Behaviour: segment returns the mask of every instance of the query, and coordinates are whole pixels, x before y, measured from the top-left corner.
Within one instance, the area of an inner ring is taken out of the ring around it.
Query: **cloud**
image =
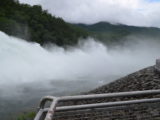
[[[95,23],[101,21],[107,21],[113,23],[120,23],[128,25],[141,26],[145,26],[160,27],[160,12],[159,10],[160,6],[160,2],[153,0],[33,0],[20,0],[20,2],[27,3],[31,4],[31,5],[35,4],[39,4],[43,6],[43,8],[48,10],[49,12],[58,17],[62,17],[65,20],[69,22],[80,23],[88,23],[86,24]]]

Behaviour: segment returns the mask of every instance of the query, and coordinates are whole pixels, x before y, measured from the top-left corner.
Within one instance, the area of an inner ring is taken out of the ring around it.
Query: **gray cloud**
[[[129,25],[142,26],[147,26],[160,27],[160,13],[159,9],[160,7],[160,2],[150,2],[147,0],[33,0],[20,0],[20,2],[25,3],[32,4],[30,5],[38,4],[42,5],[43,8],[48,10],[49,12],[58,17],[62,17],[65,20],[69,22],[79,23],[94,23],[100,21],[107,21],[113,23],[120,23]]]

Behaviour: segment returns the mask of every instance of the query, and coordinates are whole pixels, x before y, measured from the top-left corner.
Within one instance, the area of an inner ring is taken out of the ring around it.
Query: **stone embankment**
[[[98,111],[82,111],[81,115],[79,111],[77,114],[74,110],[70,113],[64,113],[62,114],[66,117],[63,117],[59,114],[55,115],[57,116],[61,116],[60,118],[65,118],[65,120],[73,120],[78,119],[83,120],[81,119],[88,120],[104,120],[102,119],[111,120],[138,120],[159,120],[160,118],[160,109],[156,106],[160,106],[160,102],[156,102],[158,103],[152,103],[148,104],[148,103],[130,105],[128,106],[121,106],[122,108],[115,107],[115,109],[111,109],[109,108],[105,109],[101,109]],[[154,89],[160,89],[160,60],[157,60],[155,66],[151,66],[126,76],[111,83],[105,85],[93,90],[86,93],[84,94],[95,94],[120,92],[131,91],[149,90]],[[78,104],[78,105],[82,104],[86,104],[104,102],[122,101],[125,100],[133,100],[141,98],[158,97],[160,96],[142,96],[140,97],[129,97],[105,99],[97,100],[90,100],[76,101],[78,102],[74,103],[71,101],[63,104],[69,105]]]
[[[111,107],[99,109],[80,110],[74,111],[76,110],[65,112],[55,112],[54,120],[160,120],[160,102],[150,103],[149,104],[144,102],[145,103],[137,104],[132,104],[128,105]],[[86,93],[84,94],[95,94],[120,92],[129,91],[149,90],[154,89],[160,89],[160,60],[157,60],[155,66],[152,66],[141,70],[124,77],[113,82],[109,84],[105,85],[93,90]],[[104,99],[105,98],[101,99],[82,100],[74,102],[73,101],[67,102],[63,102],[58,106],[78,105],[96,103],[111,102],[116,101],[135,100],[143,98],[147,98],[160,97],[159,95],[157,96],[152,96],[128,97]]]
[[[148,90],[156,89],[160,89],[160,59],[157,59],[156,61],[156,65],[143,69],[131,74],[119,79],[108,84],[100,87],[96,89],[89,92],[90,93],[105,93],[118,92],[131,91]]]
[[[89,92],[90,93],[106,93],[117,92],[130,91],[147,90],[156,89],[160,89],[160,74],[155,68],[155,66],[151,66],[151,67],[146,68],[142,70],[136,72],[124,77],[117,80],[106,85],[100,87],[96,89]]]

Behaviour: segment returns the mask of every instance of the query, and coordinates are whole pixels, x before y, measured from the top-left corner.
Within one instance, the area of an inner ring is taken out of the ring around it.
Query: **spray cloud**
[[[84,42],[80,42],[76,47],[73,47],[67,50],[56,46],[49,47],[49,49],[43,48],[38,44],[34,43],[29,43],[23,40],[18,39],[13,37],[10,37],[4,33],[0,32],[0,78],[0,83],[1,95],[5,94],[9,95],[12,90],[21,92],[21,89],[16,86],[21,86],[29,84],[38,83],[42,83],[41,86],[48,87],[56,87],[57,82],[77,82],[83,84],[83,83],[79,81],[85,81],[89,83],[95,83],[95,86],[91,84],[88,84],[88,88],[90,88],[106,83],[110,82],[118,78],[140,69],[154,64],[155,60],[159,55],[160,48],[158,44],[152,41],[148,41],[138,40],[138,43],[134,44],[126,44],[126,46],[122,48],[117,46],[115,49],[108,49],[108,47],[99,42],[94,41],[94,39],[90,38]],[[51,81],[55,84],[50,84]],[[68,87],[64,85],[63,87]]]

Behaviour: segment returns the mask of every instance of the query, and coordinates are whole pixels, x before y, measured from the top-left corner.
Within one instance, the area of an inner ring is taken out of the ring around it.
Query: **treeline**
[[[30,41],[36,42],[41,44],[42,45],[49,43],[54,43],[60,46],[76,44],[79,38],[84,38],[88,36],[88,33],[84,30],[80,28],[65,22],[60,18],[57,18],[48,13],[46,10],[42,10],[41,6],[37,5],[31,6],[27,4],[21,4],[17,1],[11,0],[1,0],[0,3],[0,30],[10,35],[12,35]]]
[[[135,37],[144,39],[147,38],[153,38],[158,40],[160,37],[160,30],[159,28],[149,27],[144,27],[130,26],[119,24],[114,25],[107,22],[100,22],[98,23],[89,25],[83,24],[76,24],[77,26],[83,28],[81,29],[85,29],[90,32],[90,36],[91,36],[99,40],[104,43],[109,44],[123,44],[128,36],[135,36]]]

